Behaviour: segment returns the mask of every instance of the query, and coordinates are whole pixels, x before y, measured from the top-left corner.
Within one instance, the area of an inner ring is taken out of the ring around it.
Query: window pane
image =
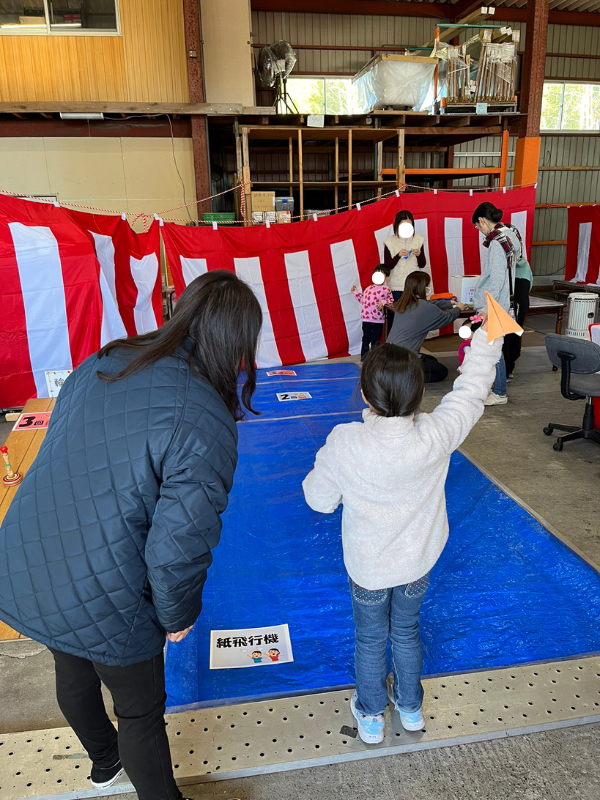
[[[598,130],[600,117],[599,86],[591,84],[565,84],[563,121],[562,130]]]
[[[324,114],[324,80],[321,78],[289,78],[287,84],[287,90],[289,96],[301,114]]]
[[[116,0],[48,0],[51,30],[58,31],[63,30],[67,31],[80,29],[113,31],[117,29]]]
[[[544,86],[541,117],[541,128],[548,130],[560,130],[562,88],[562,84],[558,84],[546,83]]]
[[[46,24],[43,0],[6,0],[0,0],[0,27],[7,30],[25,28],[29,27],[34,28],[45,28]]]
[[[325,101],[326,113],[331,114],[355,114],[360,112],[356,88],[351,79],[333,79],[327,78],[325,81]]]

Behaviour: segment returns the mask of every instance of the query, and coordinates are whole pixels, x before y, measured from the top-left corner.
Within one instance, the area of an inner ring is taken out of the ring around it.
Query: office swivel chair
[[[553,365],[561,369],[561,394],[568,400],[586,400],[582,428],[551,423],[542,430],[549,437],[555,430],[567,432],[567,435],[558,437],[552,448],[556,451],[562,451],[564,442],[579,439],[588,439],[600,444],[600,430],[594,430],[594,412],[592,398],[600,396],[600,374],[594,374],[600,372],[600,346],[592,342],[555,334],[546,334],[545,343],[548,355]]]

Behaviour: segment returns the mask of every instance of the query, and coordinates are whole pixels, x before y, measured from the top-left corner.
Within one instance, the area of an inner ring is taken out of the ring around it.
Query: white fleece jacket
[[[451,453],[462,443],[483,413],[484,403],[495,376],[495,367],[500,357],[502,338],[489,345],[486,333],[478,329],[474,336],[453,391],[446,396],[432,413],[406,417],[381,417],[368,410],[363,411],[364,423],[356,422],[335,426],[316,457],[315,466],[302,483],[307,504],[316,511],[330,514],[343,502],[342,537],[345,566],[352,580],[365,589],[376,590],[410,583],[427,574],[436,563],[447,541],[449,529],[445,501],[445,484]]]

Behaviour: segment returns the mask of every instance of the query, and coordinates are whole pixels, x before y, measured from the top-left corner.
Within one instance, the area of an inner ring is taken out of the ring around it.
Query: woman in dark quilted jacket
[[[111,786],[125,769],[141,800],[181,800],[181,794],[174,780],[164,717],[166,699],[163,656],[165,641],[180,642],[188,633],[202,610],[201,596],[213,549],[217,544],[237,461],[237,421],[243,417],[242,405],[250,411],[256,381],[254,365],[263,312],[251,289],[230,272],[212,271],[194,280],[182,294],[172,319],[155,332],[110,343],[80,365],[66,380],[56,403],[46,437],[10,507],[0,531],[0,618],[19,632],[49,647],[55,658],[58,704],[92,760],[91,781],[96,789]],[[118,735],[108,717],[102,699],[101,682],[111,691],[118,723]],[[246,378],[239,400],[237,381],[243,366]]]

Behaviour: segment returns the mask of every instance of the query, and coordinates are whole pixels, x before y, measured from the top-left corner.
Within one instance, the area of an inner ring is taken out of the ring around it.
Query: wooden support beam
[[[509,145],[509,138],[510,138],[508,130],[505,128],[502,135],[501,157],[500,170],[499,187],[502,188],[506,186],[508,161]]]
[[[248,134],[248,128],[243,126],[241,131],[242,147],[243,169],[243,177],[245,200],[245,226],[252,225],[252,206],[250,165]]]
[[[304,187],[303,164],[303,152],[302,129],[298,128],[298,161],[299,185],[300,220],[304,220]]]
[[[254,115],[275,115],[275,110],[269,107],[248,107],[233,103],[209,103],[199,102],[181,103],[141,102],[55,101],[13,101],[9,102],[0,102],[0,113],[7,113],[38,114],[43,113],[56,114],[63,112],[122,114],[145,114],[218,115],[234,116],[243,114]]]
[[[404,191],[406,181],[405,178],[405,129],[398,129],[398,162],[396,178],[399,190]],[[383,169],[382,174],[385,172]]]
[[[431,3],[420,3],[416,6],[411,2],[391,2],[384,0],[251,0],[251,9],[258,11],[279,11],[304,13],[377,15],[394,16],[425,17],[451,20],[454,12],[453,6],[449,4]]]
[[[549,0],[529,0],[527,8],[527,19],[525,49],[522,65],[521,86],[521,111],[527,115],[519,121],[519,136],[516,147],[514,185],[534,185],[537,181],[540,146],[540,127],[546,56],[549,9]]]
[[[445,122],[445,127],[453,128],[464,127],[469,126],[471,122],[471,116],[462,116],[456,115],[451,117],[453,118],[446,117]]]
[[[353,168],[352,164],[353,160],[352,151],[352,129],[349,129],[348,132],[348,205],[351,209],[352,203],[352,188]]]

